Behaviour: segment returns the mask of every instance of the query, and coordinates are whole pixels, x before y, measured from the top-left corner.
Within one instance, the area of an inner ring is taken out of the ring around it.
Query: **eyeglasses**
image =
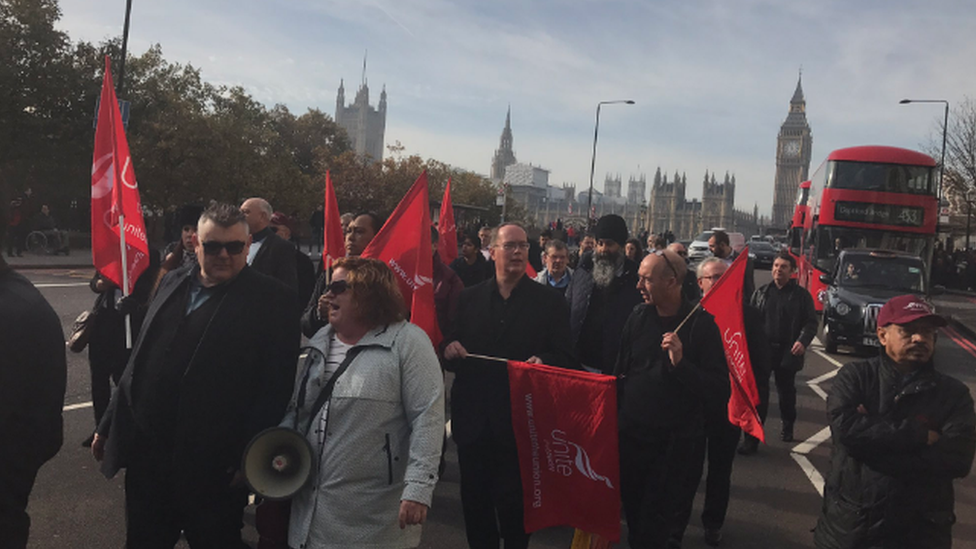
[[[526,241],[518,242],[510,242],[512,241],[503,243],[500,247],[504,249],[507,252],[513,252],[517,249],[522,251],[526,251],[530,248],[530,244]]]
[[[348,284],[346,280],[335,280],[325,287],[323,294],[328,293],[332,293],[333,296],[337,296],[345,292],[348,288]]]
[[[666,263],[673,274],[675,279],[678,279],[679,277],[678,273],[675,268],[664,253],[664,250],[655,250],[653,253],[658,256],[663,258]]]
[[[222,250],[226,249],[228,254],[233,256],[242,253],[247,242],[241,241],[220,242],[218,241],[208,241],[202,243],[205,255],[219,256]]]
[[[702,276],[698,277],[700,281],[701,280],[710,280],[714,283],[718,281],[722,276],[722,274],[713,274],[715,275],[706,276]]]

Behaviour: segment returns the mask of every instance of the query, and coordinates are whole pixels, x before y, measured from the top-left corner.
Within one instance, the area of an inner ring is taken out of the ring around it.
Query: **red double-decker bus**
[[[818,310],[822,310],[823,286],[819,275],[831,272],[838,253],[845,248],[864,248],[905,252],[921,257],[929,271],[936,232],[937,214],[937,181],[935,177],[936,162],[929,155],[910,150],[884,146],[862,146],[836,150],[830,153],[808,182],[801,183],[790,238],[790,250],[797,257],[799,283],[811,292]]]

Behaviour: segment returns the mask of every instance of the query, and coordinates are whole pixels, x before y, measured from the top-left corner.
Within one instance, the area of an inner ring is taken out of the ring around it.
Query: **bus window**
[[[883,192],[929,195],[935,195],[932,175],[932,169],[924,166],[910,166],[894,164],[884,164],[844,161],[834,161],[829,185],[833,188]]]

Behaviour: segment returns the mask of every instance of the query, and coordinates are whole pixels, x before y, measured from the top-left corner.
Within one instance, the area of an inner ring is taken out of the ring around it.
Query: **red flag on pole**
[[[597,534],[616,543],[620,537],[620,494],[616,380],[614,376],[508,361],[513,428],[517,444],[523,490],[525,531],[530,532],[551,526],[566,525]]]
[[[323,270],[327,271],[333,262],[337,259],[345,256],[344,234],[337,202],[329,170],[327,170],[324,203],[324,242],[322,259],[323,263]]]
[[[763,427],[756,408],[759,402],[759,396],[751,363],[745,332],[743,316],[743,287],[749,248],[745,248],[720,279],[701,300],[701,306],[713,316],[722,335],[728,367],[730,371],[731,395],[728,404],[729,421],[754,437],[764,441]]]
[[[96,269],[128,295],[132,290],[138,277],[149,265],[149,250],[138,187],[112,80],[109,56],[105,57],[105,69],[96,130],[92,169],[91,196],[91,232],[93,264]]]
[[[410,308],[411,322],[422,328],[429,336],[436,348],[441,338],[437,325],[433,285],[433,254],[431,246],[429,200],[427,174],[425,170],[416,181],[380,230],[363,252],[361,256],[381,260],[388,264],[395,274],[405,301]]]
[[[535,269],[531,264],[530,262],[526,261],[526,275],[533,279],[537,277],[538,273]]]
[[[451,181],[450,177],[445,188],[444,195],[441,205],[438,225],[439,239],[439,255],[444,263],[449,264],[455,260],[458,256],[457,233],[453,210],[453,205],[451,195]]]

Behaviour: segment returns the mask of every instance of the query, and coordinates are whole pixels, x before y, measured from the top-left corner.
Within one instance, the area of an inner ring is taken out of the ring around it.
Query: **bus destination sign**
[[[835,208],[834,216],[836,220],[894,226],[922,227],[924,223],[924,211],[922,207],[889,204],[881,204],[846,201],[837,201]]]

